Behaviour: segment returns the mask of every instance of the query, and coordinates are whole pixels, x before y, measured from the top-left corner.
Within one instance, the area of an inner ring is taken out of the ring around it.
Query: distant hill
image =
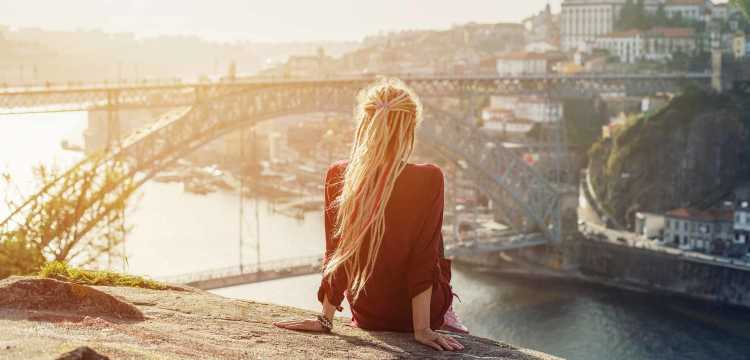
[[[590,162],[588,167],[594,190],[605,208],[622,224],[632,227],[635,211],[663,212],[681,206],[708,207],[731,193],[734,187],[750,180],[750,95],[737,93],[718,95],[694,90],[675,98],[667,105],[653,115],[630,119],[626,125],[609,139],[601,139],[593,145],[589,152]]]
[[[39,29],[20,29],[12,32],[0,25],[0,83],[13,84],[37,82],[98,81],[124,79],[131,81],[135,79],[179,77],[194,79],[202,75],[226,75],[230,63],[235,62],[237,74],[254,74],[269,63],[285,61],[290,54],[315,54],[318,48],[322,48],[330,55],[339,56],[360,46],[360,42],[244,42],[226,43],[212,42],[193,36],[164,36],[140,39],[129,33],[109,33],[98,31],[50,31]]]

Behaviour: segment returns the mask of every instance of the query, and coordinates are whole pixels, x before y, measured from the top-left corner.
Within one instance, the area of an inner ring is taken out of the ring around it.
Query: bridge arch
[[[136,187],[146,182],[162,169],[208,142],[232,131],[281,116],[317,112],[353,113],[355,96],[364,83],[360,81],[344,82],[330,82],[236,86],[223,91],[196,90],[193,104],[170,112],[151,125],[135,132],[107,152],[105,159],[125,159],[129,165],[128,176],[137,176]],[[432,98],[444,95],[430,92],[431,96],[425,96],[425,120],[418,130],[418,138],[454,161],[462,160],[476,177],[481,191],[496,203],[504,206],[500,215],[511,225],[521,226],[517,220],[521,218],[545,234],[549,240],[559,240],[559,194],[548,181],[512,152],[500,146],[488,147],[492,141],[466,121],[433,105]],[[53,182],[32,197],[37,200],[53,193],[62,193],[77,185],[63,182],[64,175]],[[30,199],[0,223],[0,231],[4,231],[15,216],[19,216]],[[93,171],[102,163],[84,160],[75,166]],[[477,89],[480,96],[488,89]],[[455,87],[449,93],[455,96]],[[90,206],[94,206],[97,201],[91,201]]]

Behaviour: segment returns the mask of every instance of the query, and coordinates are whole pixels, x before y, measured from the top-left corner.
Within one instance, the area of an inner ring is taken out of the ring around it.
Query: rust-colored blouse
[[[452,291],[450,285],[450,261],[443,259],[442,221],[443,217],[444,186],[443,174],[438,166],[427,164],[408,164],[397,179],[390,199],[386,207],[385,218],[386,229],[373,273],[356,303],[352,303],[352,295],[346,294],[353,317],[352,322],[354,326],[372,330],[413,331],[411,304],[412,298],[432,286],[430,315],[432,329],[439,329],[442,325],[444,316],[452,302]],[[340,162],[331,166],[326,174],[325,187],[325,221],[326,245],[325,264],[335,251],[337,239],[333,237],[336,215],[335,201],[341,191],[346,163]],[[332,275],[332,282],[326,277],[322,280],[318,293],[318,298],[321,304],[326,296],[331,304],[340,309],[348,284],[345,270],[341,267]]]

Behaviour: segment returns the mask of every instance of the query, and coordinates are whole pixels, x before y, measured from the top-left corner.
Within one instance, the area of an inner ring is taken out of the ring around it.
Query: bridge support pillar
[[[118,94],[116,91],[109,91],[107,94],[107,137],[106,148],[109,149],[120,142],[121,138],[119,119]]]

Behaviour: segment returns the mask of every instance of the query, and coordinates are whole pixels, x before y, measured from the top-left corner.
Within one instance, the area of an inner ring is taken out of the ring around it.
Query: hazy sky
[[[300,40],[360,40],[363,36],[383,30],[441,28],[447,28],[454,24],[469,22],[491,22],[518,21],[542,9],[548,0],[314,0],[63,0],[0,0],[0,23],[16,27],[38,27],[48,29],[100,29],[110,32],[132,32],[140,36],[149,36],[161,34],[195,34],[213,40],[262,40],[277,41]],[[549,0],[554,11],[559,11],[560,0]]]

